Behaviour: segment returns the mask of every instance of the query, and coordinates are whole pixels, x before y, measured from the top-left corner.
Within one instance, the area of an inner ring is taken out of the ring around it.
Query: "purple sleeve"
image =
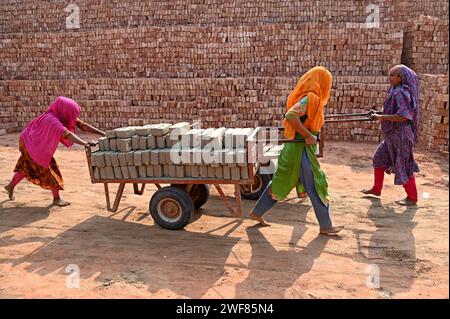
[[[395,93],[394,97],[396,106],[395,113],[395,114],[403,117],[409,120],[413,120],[413,111],[411,107],[412,103],[411,98],[409,92],[403,91],[399,91]]]

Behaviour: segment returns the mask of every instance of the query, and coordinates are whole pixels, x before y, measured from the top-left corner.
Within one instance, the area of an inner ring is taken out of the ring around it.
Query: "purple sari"
[[[381,121],[381,129],[384,135],[384,139],[373,156],[373,164],[374,168],[384,168],[388,174],[395,173],[394,185],[405,185],[412,176],[414,172],[419,172],[419,168],[414,159],[413,150],[415,144],[417,140],[419,117],[419,84],[417,75],[414,71],[403,65],[399,65],[398,68],[402,74],[402,84],[396,87],[390,87],[388,91],[388,96],[384,103],[383,114],[394,115],[400,115],[408,120],[404,122]]]

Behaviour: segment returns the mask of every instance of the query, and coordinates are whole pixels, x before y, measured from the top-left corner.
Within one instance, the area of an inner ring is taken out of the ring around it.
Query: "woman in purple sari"
[[[412,70],[404,65],[397,65],[390,70],[389,75],[389,79],[391,86],[384,104],[383,114],[373,116],[381,122],[381,129],[384,135],[384,139],[381,143],[373,156],[374,178],[374,186],[370,189],[366,189],[360,190],[365,194],[369,194],[380,196],[383,185],[384,173],[395,174],[394,185],[403,185],[407,194],[406,198],[395,202],[401,205],[416,205],[418,198],[417,190],[415,181],[414,172],[419,172],[419,168],[414,159],[413,150],[415,144],[417,140],[419,117],[419,83],[417,74]]]

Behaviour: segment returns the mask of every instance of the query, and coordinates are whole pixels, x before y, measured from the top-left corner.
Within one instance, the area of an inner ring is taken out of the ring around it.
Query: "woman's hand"
[[[309,137],[305,139],[306,146],[307,145],[312,145],[317,144],[317,137],[313,135],[310,135]]]
[[[373,120],[378,121],[382,121],[383,117],[383,115],[379,114],[372,114],[371,116]]]

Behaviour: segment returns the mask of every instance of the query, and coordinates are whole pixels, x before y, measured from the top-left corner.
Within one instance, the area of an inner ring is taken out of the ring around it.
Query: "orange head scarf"
[[[286,106],[288,110],[294,106],[299,100],[308,95],[308,104],[306,113],[307,119],[303,124],[310,132],[319,132],[324,123],[324,115],[323,108],[328,102],[330,96],[332,83],[332,75],[325,67],[319,66],[311,69],[301,77],[293,91],[289,95]],[[284,134],[285,138],[290,139],[295,138],[295,131],[285,118],[284,123],[285,130]]]

